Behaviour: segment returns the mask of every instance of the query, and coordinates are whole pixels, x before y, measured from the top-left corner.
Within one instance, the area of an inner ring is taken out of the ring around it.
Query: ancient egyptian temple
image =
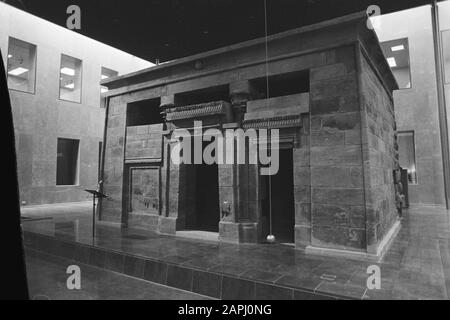
[[[273,234],[278,242],[294,245],[298,249],[314,253],[345,254],[379,257],[388,247],[399,227],[395,193],[394,171],[398,168],[393,97],[397,85],[374,32],[368,25],[366,14],[355,14],[336,19],[237,44],[158,65],[141,71],[105,80],[101,84],[109,87],[102,164],[102,191],[109,196],[100,203],[99,220],[122,227],[139,228],[163,234],[179,236],[190,230],[199,234],[215,234],[220,242],[259,245],[266,242],[267,235]],[[216,129],[222,132],[231,129],[279,129],[279,170],[273,176],[261,175],[261,164],[202,164],[173,163],[170,152],[181,142],[173,136],[179,130],[193,132],[199,120],[203,130]]]

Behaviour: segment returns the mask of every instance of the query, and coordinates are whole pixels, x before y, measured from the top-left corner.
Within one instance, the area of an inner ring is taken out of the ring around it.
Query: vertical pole
[[[96,207],[95,200],[95,195],[93,195],[93,210],[92,227],[92,232],[93,244],[95,244],[95,211]]]
[[[270,235],[273,235],[272,230],[272,194],[271,175],[269,175],[269,219]]]
[[[432,22],[435,58],[436,78],[438,97],[439,125],[440,129],[441,147],[443,168],[444,190],[446,208],[449,209],[450,187],[450,161],[449,144],[448,129],[446,105],[445,96],[444,73],[442,41],[439,20],[439,9],[436,0],[433,0],[432,5]]]
[[[268,1],[264,0],[264,4],[265,24],[265,53],[266,57],[265,61],[266,73],[266,103],[268,103],[268,99],[270,98],[269,77],[269,72],[268,51],[268,33],[267,12],[267,2]],[[270,236],[273,236],[272,229],[272,190],[271,177],[271,173],[270,171],[269,178],[269,218]]]
[[[103,184],[104,178],[105,156],[106,151],[107,135],[108,119],[109,111],[110,99],[108,96],[106,99],[105,110],[105,114],[103,132],[102,148],[101,152],[100,167],[100,177],[98,177],[99,181],[99,186],[98,191],[102,193],[104,193],[104,189]],[[103,198],[99,198],[98,206],[99,208],[99,220],[101,220],[102,204]]]

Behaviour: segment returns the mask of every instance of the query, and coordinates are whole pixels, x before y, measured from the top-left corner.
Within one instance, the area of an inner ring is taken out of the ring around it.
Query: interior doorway
[[[195,182],[196,193],[197,195],[196,199],[194,224],[191,229],[205,231],[218,232],[220,217],[219,197],[218,170],[217,164],[199,164],[193,165],[195,168],[195,173],[196,177]]]
[[[218,164],[207,164],[202,161],[202,163],[194,164],[192,158],[192,164],[183,164],[180,168],[180,179],[184,184],[181,190],[181,210],[184,222],[178,231],[186,230],[191,231],[197,231],[218,233],[219,229],[220,216]],[[207,145],[204,143],[203,148]]]
[[[264,239],[270,234],[270,229],[272,229],[272,233],[275,237],[277,242],[284,243],[294,243],[295,219],[294,185],[293,182],[293,148],[280,149],[280,157],[279,170],[277,174],[272,176],[260,176],[262,196],[262,235]],[[270,206],[272,209],[272,219],[270,219]]]

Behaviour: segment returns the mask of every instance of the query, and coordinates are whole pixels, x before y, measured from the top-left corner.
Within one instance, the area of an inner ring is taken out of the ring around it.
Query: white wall
[[[120,72],[118,74],[124,74],[151,67],[152,63],[139,58],[117,49],[52,23],[0,2],[0,49],[2,50],[5,67],[7,63],[8,40],[9,36],[37,45],[38,57],[37,66],[42,79],[42,73],[47,73],[59,68],[61,53],[81,59],[83,63],[83,98],[87,99],[86,104],[98,104],[98,90],[93,85],[100,81],[101,66]],[[55,74],[46,74],[45,78],[55,77],[55,81],[59,82],[59,69]],[[55,65],[48,68],[45,61]]]
[[[31,204],[77,201],[86,199],[84,188],[96,186],[97,181],[98,159],[98,143],[102,140],[105,109],[100,108],[100,90],[101,68],[105,67],[124,74],[150,67],[154,64],[39,18],[0,2],[0,47],[5,64],[7,66],[8,39],[12,37],[37,45],[36,89],[34,94],[10,90],[17,149],[19,185],[21,200]],[[67,187],[56,186],[56,155],[58,138],[80,139],[79,185]],[[59,100],[59,84],[61,53],[82,60],[82,103],[77,103]]]
[[[430,5],[380,16],[374,19],[374,26],[380,42],[389,41],[408,37],[411,71],[412,88],[399,90],[394,93],[396,121],[399,131],[415,131],[415,149],[418,185],[409,185],[410,202],[415,204],[445,205],[443,173],[437,95],[433,34]]]

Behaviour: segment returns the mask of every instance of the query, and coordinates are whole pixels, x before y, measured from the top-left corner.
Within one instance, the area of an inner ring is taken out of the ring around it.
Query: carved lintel
[[[290,116],[284,116],[269,118],[256,119],[248,120],[244,120],[243,125],[244,129],[272,129],[283,128],[298,127],[302,127],[302,120],[300,115],[294,115]]]
[[[216,101],[212,102],[186,106],[175,106],[166,109],[166,117],[167,121],[174,121],[181,120],[185,119],[198,118],[217,115],[226,117],[229,116],[230,112],[231,105],[224,101]]]

